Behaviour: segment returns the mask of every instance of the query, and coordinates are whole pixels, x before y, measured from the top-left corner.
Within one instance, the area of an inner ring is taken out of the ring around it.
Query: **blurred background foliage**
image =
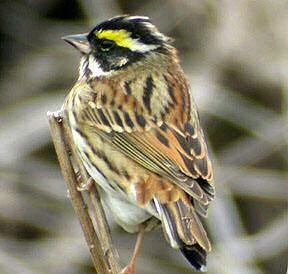
[[[0,58],[1,83],[0,114],[0,273],[7,274],[58,273],[81,274],[94,273],[87,248],[80,227],[70,204],[55,156],[49,133],[46,112],[59,109],[66,95],[77,78],[79,54],[60,39],[64,35],[88,31],[93,25],[114,15],[126,13],[150,16],[161,31],[175,38],[175,45],[179,50],[183,66],[191,83],[194,96],[198,104],[202,121],[213,155],[215,165],[217,198],[212,204],[207,225],[214,247],[209,260],[209,274],[259,274],[263,273],[284,274],[287,268],[288,215],[287,210],[288,179],[287,175],[288,105],[288,15],[288,4],[286,0],[242,0],[238,1],[186,0],[133,1],[123,0],[2,0],[0,4],[0,35],[1,39]],[[143,253],[139,260],[139,273],[160,274],[184,274],[193,272],[180,253],[169,248],[159,230],[146,235]],[[127,234],[110,219],[113,236],[123,263],[129,260],[136,236]]]

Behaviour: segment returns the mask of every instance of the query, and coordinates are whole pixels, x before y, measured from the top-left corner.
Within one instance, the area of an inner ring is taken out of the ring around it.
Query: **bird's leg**
[[[81,192],[84,191],[88,191],[88,193],[91,189],[94,183],[94,181],[92,177],[89,178],[86,182],[82,182],[81,174],[78,178],[77,176],[77,180],[81,182],[80,183],[77,187],[77,190]]]
[[[143,241],[145,230],[145,226],[144,224],[140,224],[136,242],[132,257],[129,263],[119,274],[135,274],[136,261],[138,257],[139,256]]]

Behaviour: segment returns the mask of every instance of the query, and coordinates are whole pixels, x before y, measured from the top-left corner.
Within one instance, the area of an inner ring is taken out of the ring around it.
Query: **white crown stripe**
[[[140,19],[145,20],[150,20],[149,17],[145,16],[130,16],[125,19],[130,20],[131,20],[131,21]]]
[[[137,40],[134,40],[133,38],[133,43],[129,49],[132,51],[135,51],[143,53],[148,51],[153,50],[159,47],[158,45],[152,45],[152,44],[150,45],[142,43]]]

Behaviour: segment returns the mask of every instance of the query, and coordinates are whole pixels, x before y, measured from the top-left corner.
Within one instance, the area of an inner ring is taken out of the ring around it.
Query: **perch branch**
[[[81,178],[84,182],[88,180],[89,177],[79,158],[78,154],[75,150],[71,136],[66,124],[65,119],[59,112],[55,113],[49,113],[47,114],[49,122],[51,134],[62,173],[68,189],[72,205],[80,222],[87,244],[89,248],[94,266],[97,273],[102,274],[115,274],[119,272],[120,268],[118,261],[119,257],[117,252],[112,243],[111,235],[107,221],[99,196],[96,186],[93,184],[92,189],[89,193],[89,195],[82,194],[77,190],[78,182],[74,166],[78,168]]]

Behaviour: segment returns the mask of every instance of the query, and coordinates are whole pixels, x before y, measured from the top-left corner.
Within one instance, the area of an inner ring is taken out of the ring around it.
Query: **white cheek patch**
[[[87,68],[91,71],[91,76],[94,77],[103,76],[111,74],[114,71],[112,70],[107,72],[103,71],[99,64],[91,54],[89,57],[88,64]]]
[[[87,69],[88,62],[86,58],[81,58],[80,62],[79,71],[79,79],[83,78]]]

